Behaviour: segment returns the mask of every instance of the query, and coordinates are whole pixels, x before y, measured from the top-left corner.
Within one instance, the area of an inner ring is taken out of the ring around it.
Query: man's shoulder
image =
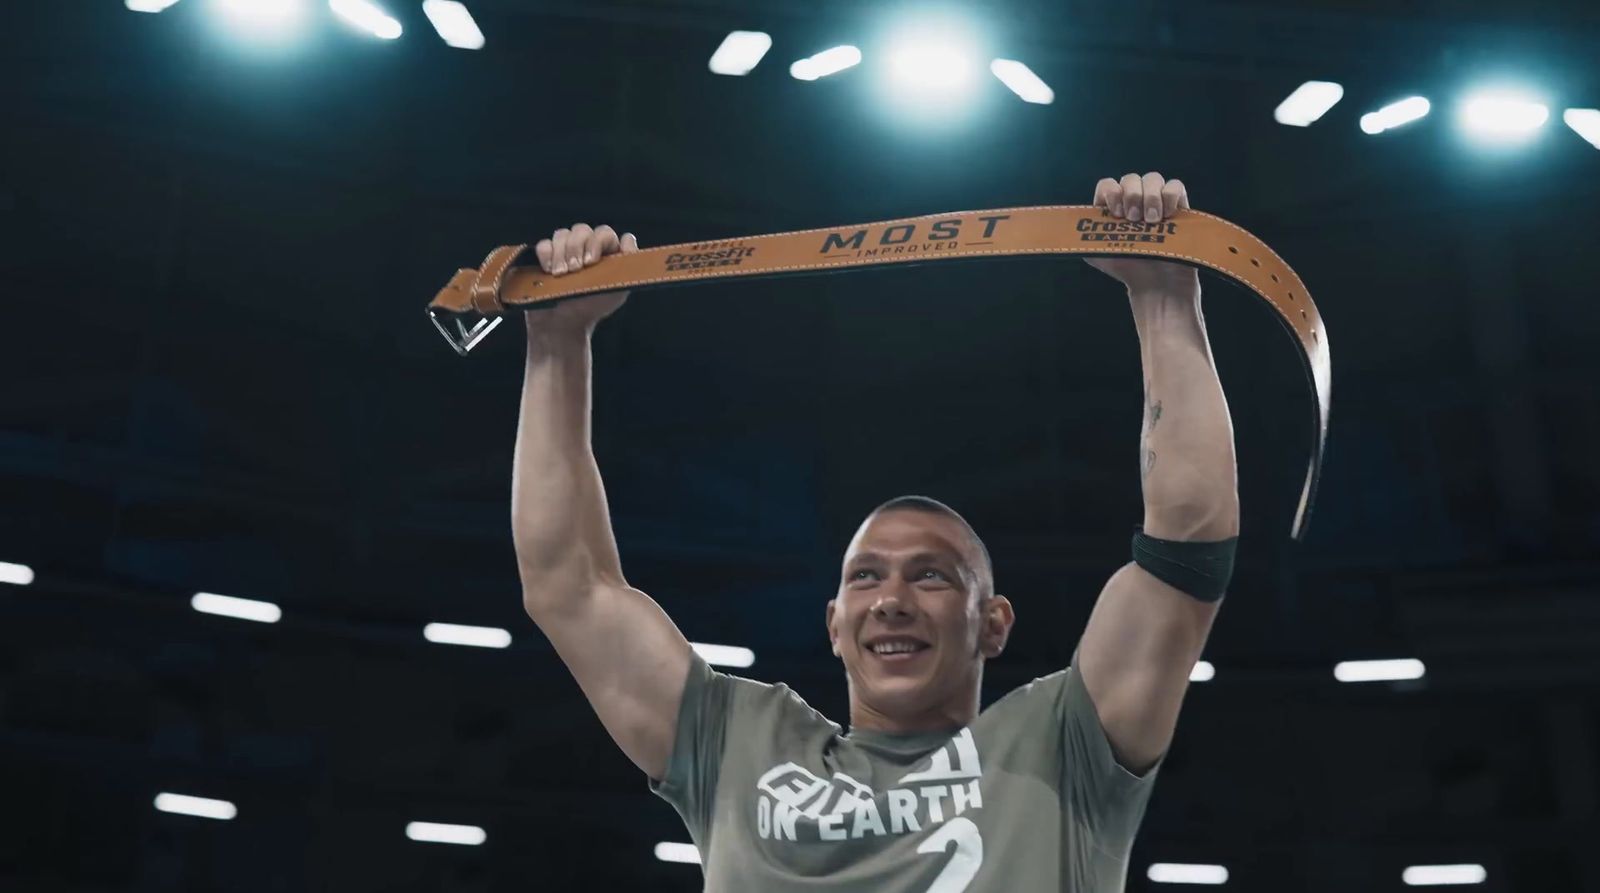
[[[1033,678],[1015,687],[982,710],[980,718],[995,714],[998,719],[1020,711],[1031,713],[1043,708],[1052,707],[1060,703],[1063,695],[1077,678],[1077,671],[1071,665],[1044,675]]]
[[[766,682],[726,673],[716,672],[720,684],[728,687],[730,712],[788,722],[825,725],[839,732],[839,726],[813,707],[790,686],[783,682]]]
[[[1011,698],[1026,698],[1049,692],[1057,692],[1072,682],[1078,671],[1075,667],[1070,665],[1028,680],[1018,685],[995,702],[994,707]]]

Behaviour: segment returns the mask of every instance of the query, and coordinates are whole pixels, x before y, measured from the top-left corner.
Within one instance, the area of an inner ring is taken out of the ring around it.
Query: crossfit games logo
[[[1120,219],[1098,220],[1080,219],[1076,226],[1082,241],[1118,243],[1163,243],[1166,236],[1176,234],[1176,222],[1137,222]],[[1101,209],[1101,217],[1108,218],[1112,216],[1108,210]]]
[[[670,253],[665,259],[666,271],[684,271],[741,265],[744,259],[754,255],[756,248],[735,241],[699,243],[687,246],[687,251]]]

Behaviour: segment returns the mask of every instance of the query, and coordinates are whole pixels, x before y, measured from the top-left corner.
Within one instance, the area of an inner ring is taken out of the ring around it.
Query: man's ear
[[[826,603],[825,616],[825,621],[832,651],[835,657],[840,657],[840,649],[836,633],[835,633],[832,622],[835,614],[835,600],[831,599]]]
[[[1015,621],[1014,608],[1006,597],[996,594],[985,601],[981,609],[982,613],[979,645],[980,651],[986,658],[998,657],[1004,649]]]

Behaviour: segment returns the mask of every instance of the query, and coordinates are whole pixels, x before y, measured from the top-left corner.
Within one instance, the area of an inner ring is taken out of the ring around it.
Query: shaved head
[[[980,581],[980,598],[993,595],[995,591],[992,563],[986,546],[969,523],[952,507],[936,499],[920,495],[903,495],[882,503],[869,513],[867,520],[889,511],[915,511],[944,516],[956,522],[966,534],[971,552],[969,562]]]

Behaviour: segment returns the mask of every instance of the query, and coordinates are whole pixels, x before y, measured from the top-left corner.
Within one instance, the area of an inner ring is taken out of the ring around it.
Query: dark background
[[[1195,206],[1244,224],[1292,263],[1316,296],[1332,342],[1335,398],[1321,499],[1304,544],[1287,539],[1307,447],[1307,389],[1291,344],[1255,299],[1209,278],[1204,306],[1237,434],[1244,526],[1235,583],[1206,654],[1218,678],[1195,685],[1130,865],[1129,890],[1148,890],[1151,861],[1224,863],[1235,891],[1394,891],[1407,864],[1480,862],[1492,891],[1600,891],[1600,396],[1599,154],[1558,121],[1562,107],[1600,107],[1600,8],[1591,3],[970,2],[993,55],[1022,59],[1057,90],[1054,105],[1025,105],[985,75],[972,108],[917,126],[872,86],[874,47],[896,20],[887,5],[844,2],[468,2],[489,42],[480,53],[446,48],[412,2],[386,2],[407,33],[391,43],[352,33],[317,4],[303,35],[274,49],[217,30],[200,0],[141,16],[115,2],[6,1],[0,15],[0,254],[6,324],[0,354],[0,558],[36,568],[35,585],[0,589],[0,890],[698,890],[698,869],[655,861],[654,842],[686,839],[676,817],[614,747],[521,607],[508,520],[508,486],[524,339],[506,324],[468,359],[455,357],[424,318],[423,305],[456,268],[574,221],[615,223],[649,245],[969,208],[1089,201],[1096,178],[1155,169],[1188,182]],[[1078,261],[1032,261],[912,268],[639,294],[596,334],[595,441],[629,581],[657,597],[691,639],[753,647],[755,678],[786,681],[831,717],[845,719],[843,675],[827,651],[821,617],[846,540],[871,505],[909,491],[949,501],[984,535],[1020,619],[1012,651],[988,670],[987,699],[1066,663],[1101,584],[1122,563],[1139,518],[1140,357],[1120,289]],[[1548,95],[1553,120],[1525,146],[1489,151],[1462,140],[1449,109],[1467,88],[1510,75]],[[1312,128],[1277,126],[1271,109],[1306,78],[1343,82],[1346,98]],[[712,76],[705,60],[733,28],[770,31],[774,50],[747,78]],[[1338,685],[1336,660],[1418,656],[1429,674],[1407,684]],[[197,589],[274,601],[285,613],[273,626],[195,614],[187,602]],[[418,634],[430,620],[506,627],[517,639],[503,652],[432,645]],[[1434,99],[1430,118],[1374,139],[1356,129],[1358,114],[1415,91]],[[863,46],[866,65],[811,84],[789,78],[788,62],[842,41]],[[236,821],[213,822],[154,811],[160,790],[223,798],[240,805]],[[416,844],[402,834],[410,820],[475,823],[489,832],[481,848]]]

